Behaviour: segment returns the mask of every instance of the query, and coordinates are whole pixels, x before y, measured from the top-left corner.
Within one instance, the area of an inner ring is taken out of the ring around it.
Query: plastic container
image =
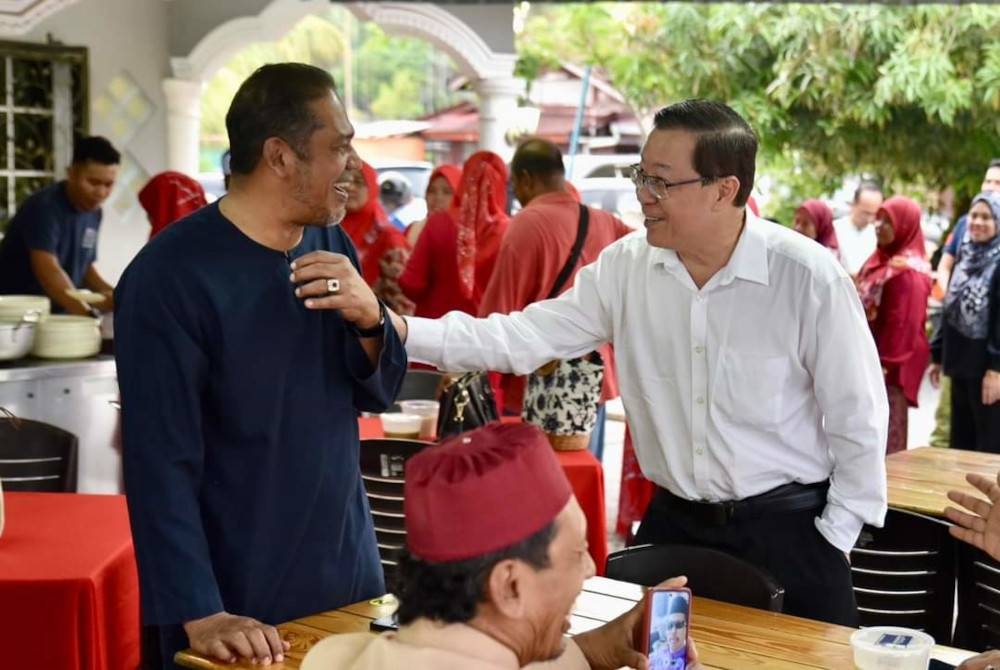
[[[388,438],[419,439],[422,421],[422,417],[414,414],[398,413],[382,413],[380,418],[384,434]]]
[[[927,670],[934,641],[930,635],[913,629],[894,627],[871,627],[859,630],[852,634],[850,640],[853,650],[855,667],[859,670]]]
[[[413,414],[421,417],[421,425],[418,439],[432,441],[436,440],[436,434],[440,402],[433,400],[406,400],[398,402],[404,414]]]

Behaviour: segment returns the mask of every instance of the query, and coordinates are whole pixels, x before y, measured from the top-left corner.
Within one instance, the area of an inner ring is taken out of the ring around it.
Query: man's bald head
[[[545,193],[564,190],[565,170],[561,151],[557,145],[547,140],[539,138],[531,138],[520,144],[513,157],[511,164],[511,175],[515,194],[523,207],[535,197]]]

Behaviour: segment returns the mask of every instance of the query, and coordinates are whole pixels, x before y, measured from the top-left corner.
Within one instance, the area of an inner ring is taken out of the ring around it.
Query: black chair
[[[77,462],[78,440],[74,434],[49,424],[32,420],[8,417],[0,419],[0,480],[5,491],[68,492],[75,492],[77,488]]]
[[[900,510],[889,509],[882,529],[865,526],[851,554],[851,570],[861,626],[901,626],[926,631],[940,644],[951,644],[955,596],[955,582],[956,546],[948,531],[948,524],[940,520]]]
[[[609,555],[606,566],[606,577],[652,587],[671,576],[687,575],[689,587],[698,596],[774,612],[782,612],[784,588],[767,572],[737,557],[714,549],[685,545],[654,545],[646,544],[627,548]]]
[[[408,370],[405,374],[401,388],[397,396],[396,401],[411,400],[433,400],[437,399],[438,386],[443,376],[440,372],[429,370]]]
[[[394,588],[399,555],[405,545],[404,490],[404,468],[406,460],[432,443],[416,440],[383,438],[360,440],[360,463],[363,480],[375,530],[379,553],[387,589],[391,592]]]
[[[958,603],[958,616],[956,624],[953,645],[960,645],[964,648],[980,651],[1000,648],[1000,564],[978,549],[963,543],[957,543],[958,550],[957,573]]]

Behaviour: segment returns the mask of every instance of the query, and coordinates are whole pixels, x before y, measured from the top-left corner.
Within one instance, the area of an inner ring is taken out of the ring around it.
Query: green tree
[[[725,100],[749,119],[761,137],[761,169],[787,187],[779,211],[787,217],[792,202],[834,189],[846,175],[878,175],[892,191],[914,192],[951,185],[966,199],[978,188],[984,164],[1000,150],[1000,7],[981,5],[931,5],[909,6],[781,4],[598,3],[583,5],[533,7],[518,38],[521,72],[528,76],[543,66],[563,60],[597,65],[623,94],[648,128],[651,113],[664,104],[694,96]]]

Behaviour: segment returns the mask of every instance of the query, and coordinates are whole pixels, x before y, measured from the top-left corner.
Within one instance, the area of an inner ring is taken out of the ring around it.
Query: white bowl
[[[27,295],[0,295],[0,319],[10,319],[21,320],[26,314],[35,313],[40,316],[51,314],[51,302],[47,296]]]
[[[89,357],[99,353],[101,346],[100,320],[90,317],[67,315],[52,315],[45,318],[39,323],[32,352],[35,357],[55,359],[72,359]]]
[[[927,670],[934,641],[930,635],[916,630],[898,627],[871,627],[859,630],[853,633],[850,639],[853,650],[855,667],[859,670]]]

